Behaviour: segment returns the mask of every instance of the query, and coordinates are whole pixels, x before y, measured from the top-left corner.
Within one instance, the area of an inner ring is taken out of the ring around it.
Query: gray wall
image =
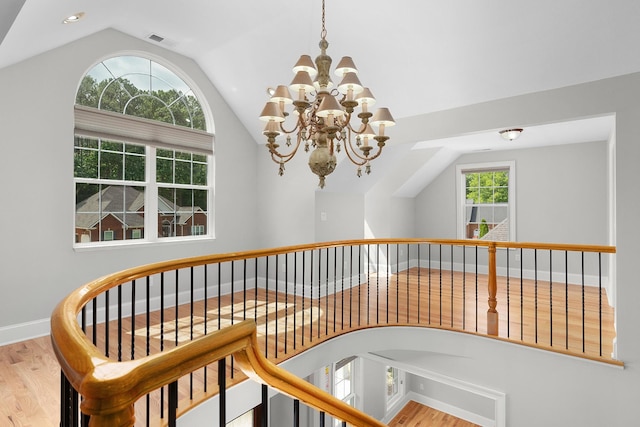
[[[456,209],[457,205],[456,190],[456,165],[506,161],[515,161],[516,177],[516,237],[518,241],[525,241],[605,245],[609,243],[607,141],[585,143],[529,149],[478,153],[461,156],[416,197],[416,234],[422,237],[456,238]]]
[[[362,194],[331,193],[323,191],[315,191],[316,213],[316,220],[315,225],[316,229],[315,240],[319,242],[349,239],[361,239],[365,237],[364,210],[364,198]]]
[[[41,334],[48,333],[48,320],[55,304],[74,289],[104,274],[152,262],[211,253],[232,251],[255,247],[257,240],[256,215],[256,144],[198,66],[191,60],[112,30],[107,30],[1,70],[2,101],[0,105],[0,131],[2,146],[0,169],[4,184],[2,218],[0,222],[0,233],[3,242],[0,251],[0,293],[3,297],[0,306],[0,341],[11,340],[13,325],[29,323],[21,332]],[[205,97],[203,101],[209,104],[215,123],[215,209],[216,238],[198,242],[143,245],[92,250],[73,250],[74,191],[73,186],[73,110],[76,90],[83,75],[95,63],[107,57],[124,53],[149,53],[164,59],[189,76]]]
[[[495,416],[495,404],[493,400],[448,384],[420,376],[415,374],[406,373],[406,382],[407,392],[411,392],[429,399],[438,401],[457,408],[462,408],[466,411],[479,415],[489,420],[493,420]]]
[[[384,418],[386,414],[386,379],[385,375],[386,365],[373,360],[365,358],[359,358],[360,368],[360,377],[355,380],[360,388],[357,393],[360,400],[360,408],[368,414],[378,419]]]

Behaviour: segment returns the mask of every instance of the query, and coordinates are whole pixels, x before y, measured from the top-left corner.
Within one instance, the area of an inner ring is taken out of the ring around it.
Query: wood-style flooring
[[[49,337],[43,337],[0,347],[0,427],[58,427],[60,416],[60,368],[54,355]]]
[[[123,342],[118,346],[116,326],[109,324],[109,355],[124,360],[177,345],[186,340],[246,318],[253,318],[257,320],[259,340],[269,358],[277,363],[333,336],[364,327],[391,325],[414,325],[442,327],[481,333],[486,331],[487,290],[486,276],[464,275],[457,273],[412,269],[399,275],[387,277],[371,277],[367,283],[348,289],[337,289],[328,297],[310,299],[308,295],[289,295],[273,290],[241,290],[233,294],[181,306],[167,308],[162,315],[154,311],[147,325],[144,314],[123,321]],[[498,310],[500,314],[500,336],[532,345],[536,344],[595,357],[610,355],[615,334],[613,326],[613,309],[606,304],[606,296],[596,288],[527,281],[510,283],[508,295],[506,283],[499,279]],[[48,337],[0,347],[0,427],[27,426],[57,426],[59,417],[60,374]],[[179,383],[180,410],[217,392],[217,368],[212,366]],[[106,350],[104,324],[96,328],[97,347]],[[234,374],[226,383],[231,384],[243,380],[243,375],[228,363],[228,371]],[[157,410],[160,401],[167,401],[157,393],[150,398],[150,405]],[[202,389],[205,382],[208,387],[207,393],[195,393],[192,401],[188,398],[192,383],[195,390]],[[143,419],[146,403],[135,404],[139,419]],[[408,424],[402,426],[430,424]]]
[[[421,427],[436,426],[459,427],[477,427],[477,425],[451,415],[413,401],[409,401],[403,408],[388,424],[389,427]]]

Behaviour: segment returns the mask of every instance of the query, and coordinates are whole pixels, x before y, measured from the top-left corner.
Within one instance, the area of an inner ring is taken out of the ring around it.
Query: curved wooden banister
[[[246,375],[260,382],[267,384],[312,406],[357,426],[383,426],[383,424],[273,364],[258,350],[256,324],[252,321],[244,321],[165,351],[135,360],[120,362],[107,358],[88,338],[78,323],[78,316],[84,306],[108,290],[128,282],[169,271],[204,265],[265,257],[289,253],[319,250],[347,246],[424,244],[486,247],[489,253],[489,298],[488,325],[493,328],[486,332],[491,335],[497,335],[498,315],[496,309],[495,249],[515,248],[564,251],[615,253],[615,247],[609,246],[505,242],[496,242],[479,240],[413,239],[377,239],[336,241],[188,258],[157,263],[133,268],[94,280],[72,293],[56,307],[51,318],[51,333],[53,348],[65,375],[72,385],[82,396],[82,411],[91,415],[91,427],[133,425],[134,415],[133,405],[136,400],[148,393],[170,383],[187,374],[232,354]]]
[[[64,324],[67,313],[63,304],[56,309],[52,318],[52,340],[54,351],[61,362],[64,373],[83,397],[81,408],[84,413],[91,415],[90,427],[132,427],[135,421],[134,404],[139,398],[188,374],[225,357],[232,355],[242,371],[250,378],[268,385],[321,411],[325,412],[356,426],[386,426],[379,421],[363,413],[274,364],[264,357],[258,347],[256,325],[253,320],[247,320],[201,337],[175,348],[136,360],[121,362],[113,361],[101,355],[90,343],[72,339],[66,334]],[[80,347],[69,353],[70,348],[79,343]]]

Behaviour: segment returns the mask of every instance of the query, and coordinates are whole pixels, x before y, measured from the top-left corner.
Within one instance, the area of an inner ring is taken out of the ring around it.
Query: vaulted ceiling
[[[581,0],[469,0],[447,1],[417,0],[384,1],[380,0],[326,0],[326,20],[328,51],[336,63],[341,56],[351,55],[359,68],[361,81],[372,89],[380,105],[389,107],[396,119],[640,71],[640,56],[636,51],[640,37],[640,3],[636,0],[587,1]],[[317,56],[321,19],[321,0],[240,0],[223,2],[207,0],[121,0],[99,1],[2,0],[0,4],[0,69],[106,28],[112,28],[193,58],[202,68],[258,143],[263,143],[262,126],[257,117],[267,97],[266,87],[289,83],[292,77],[291,68],[301,53]],[[474,136],[472,146],[464,136],[451,141],[425,141],[411,149],[445,147],[458,153],[470,150],[495,149],[496,134],[494,129],[488,134]],[[564,124],[565,142],[581,142],[606,137],[612,125],[610,121],[574,123],[584,129],[591,128],[591,136]],[[62,24],[63,18],[77,12],[85,12],[85,17],[76,24]],[[425,182],[405,184],[399,193],[410,195]],[[556,133],[549,128],[530,133],[529,143],[536,143],[533,134]],[[151,34],[163,37],[161,42],[149,40]]]

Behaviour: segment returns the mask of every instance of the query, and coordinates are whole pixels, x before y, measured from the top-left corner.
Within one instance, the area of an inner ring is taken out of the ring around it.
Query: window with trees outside
[[[205,130],[207,126],[203,107],[190,86],[174,72],[150,59],[134,56],[119,56],[102,61],[91,68],[81,81],[77,92],[74,113],[75,130],[74,151],[75,216],[74,229],[76,246],[98,245],[102,242],[118,242],[157,241],[198,236],[211,236],[211,213],[212,200],[211,163],[213,159],[213,135]]]
[[[402,387],[403,385],[402,372],[397,368],[390,366],[386,366],[386,396],[387,408],[393,407],[392,406],[397,403],[402,396],[403,391]]]
[[[354,407],[356,406],[355,375],[356,356],[352,356],[335,363],[334,368],[334,372],[333,395],[339,399]],[[340,420],[334,420],[334,426],[341,426],[342,424]]]
[[[457,172],[459,198],[458,219],[458,233],[460,239],[479,239],[497,241],[510,241],[515,240],[515,166],[514,162],[471,165],[458,165]]]

